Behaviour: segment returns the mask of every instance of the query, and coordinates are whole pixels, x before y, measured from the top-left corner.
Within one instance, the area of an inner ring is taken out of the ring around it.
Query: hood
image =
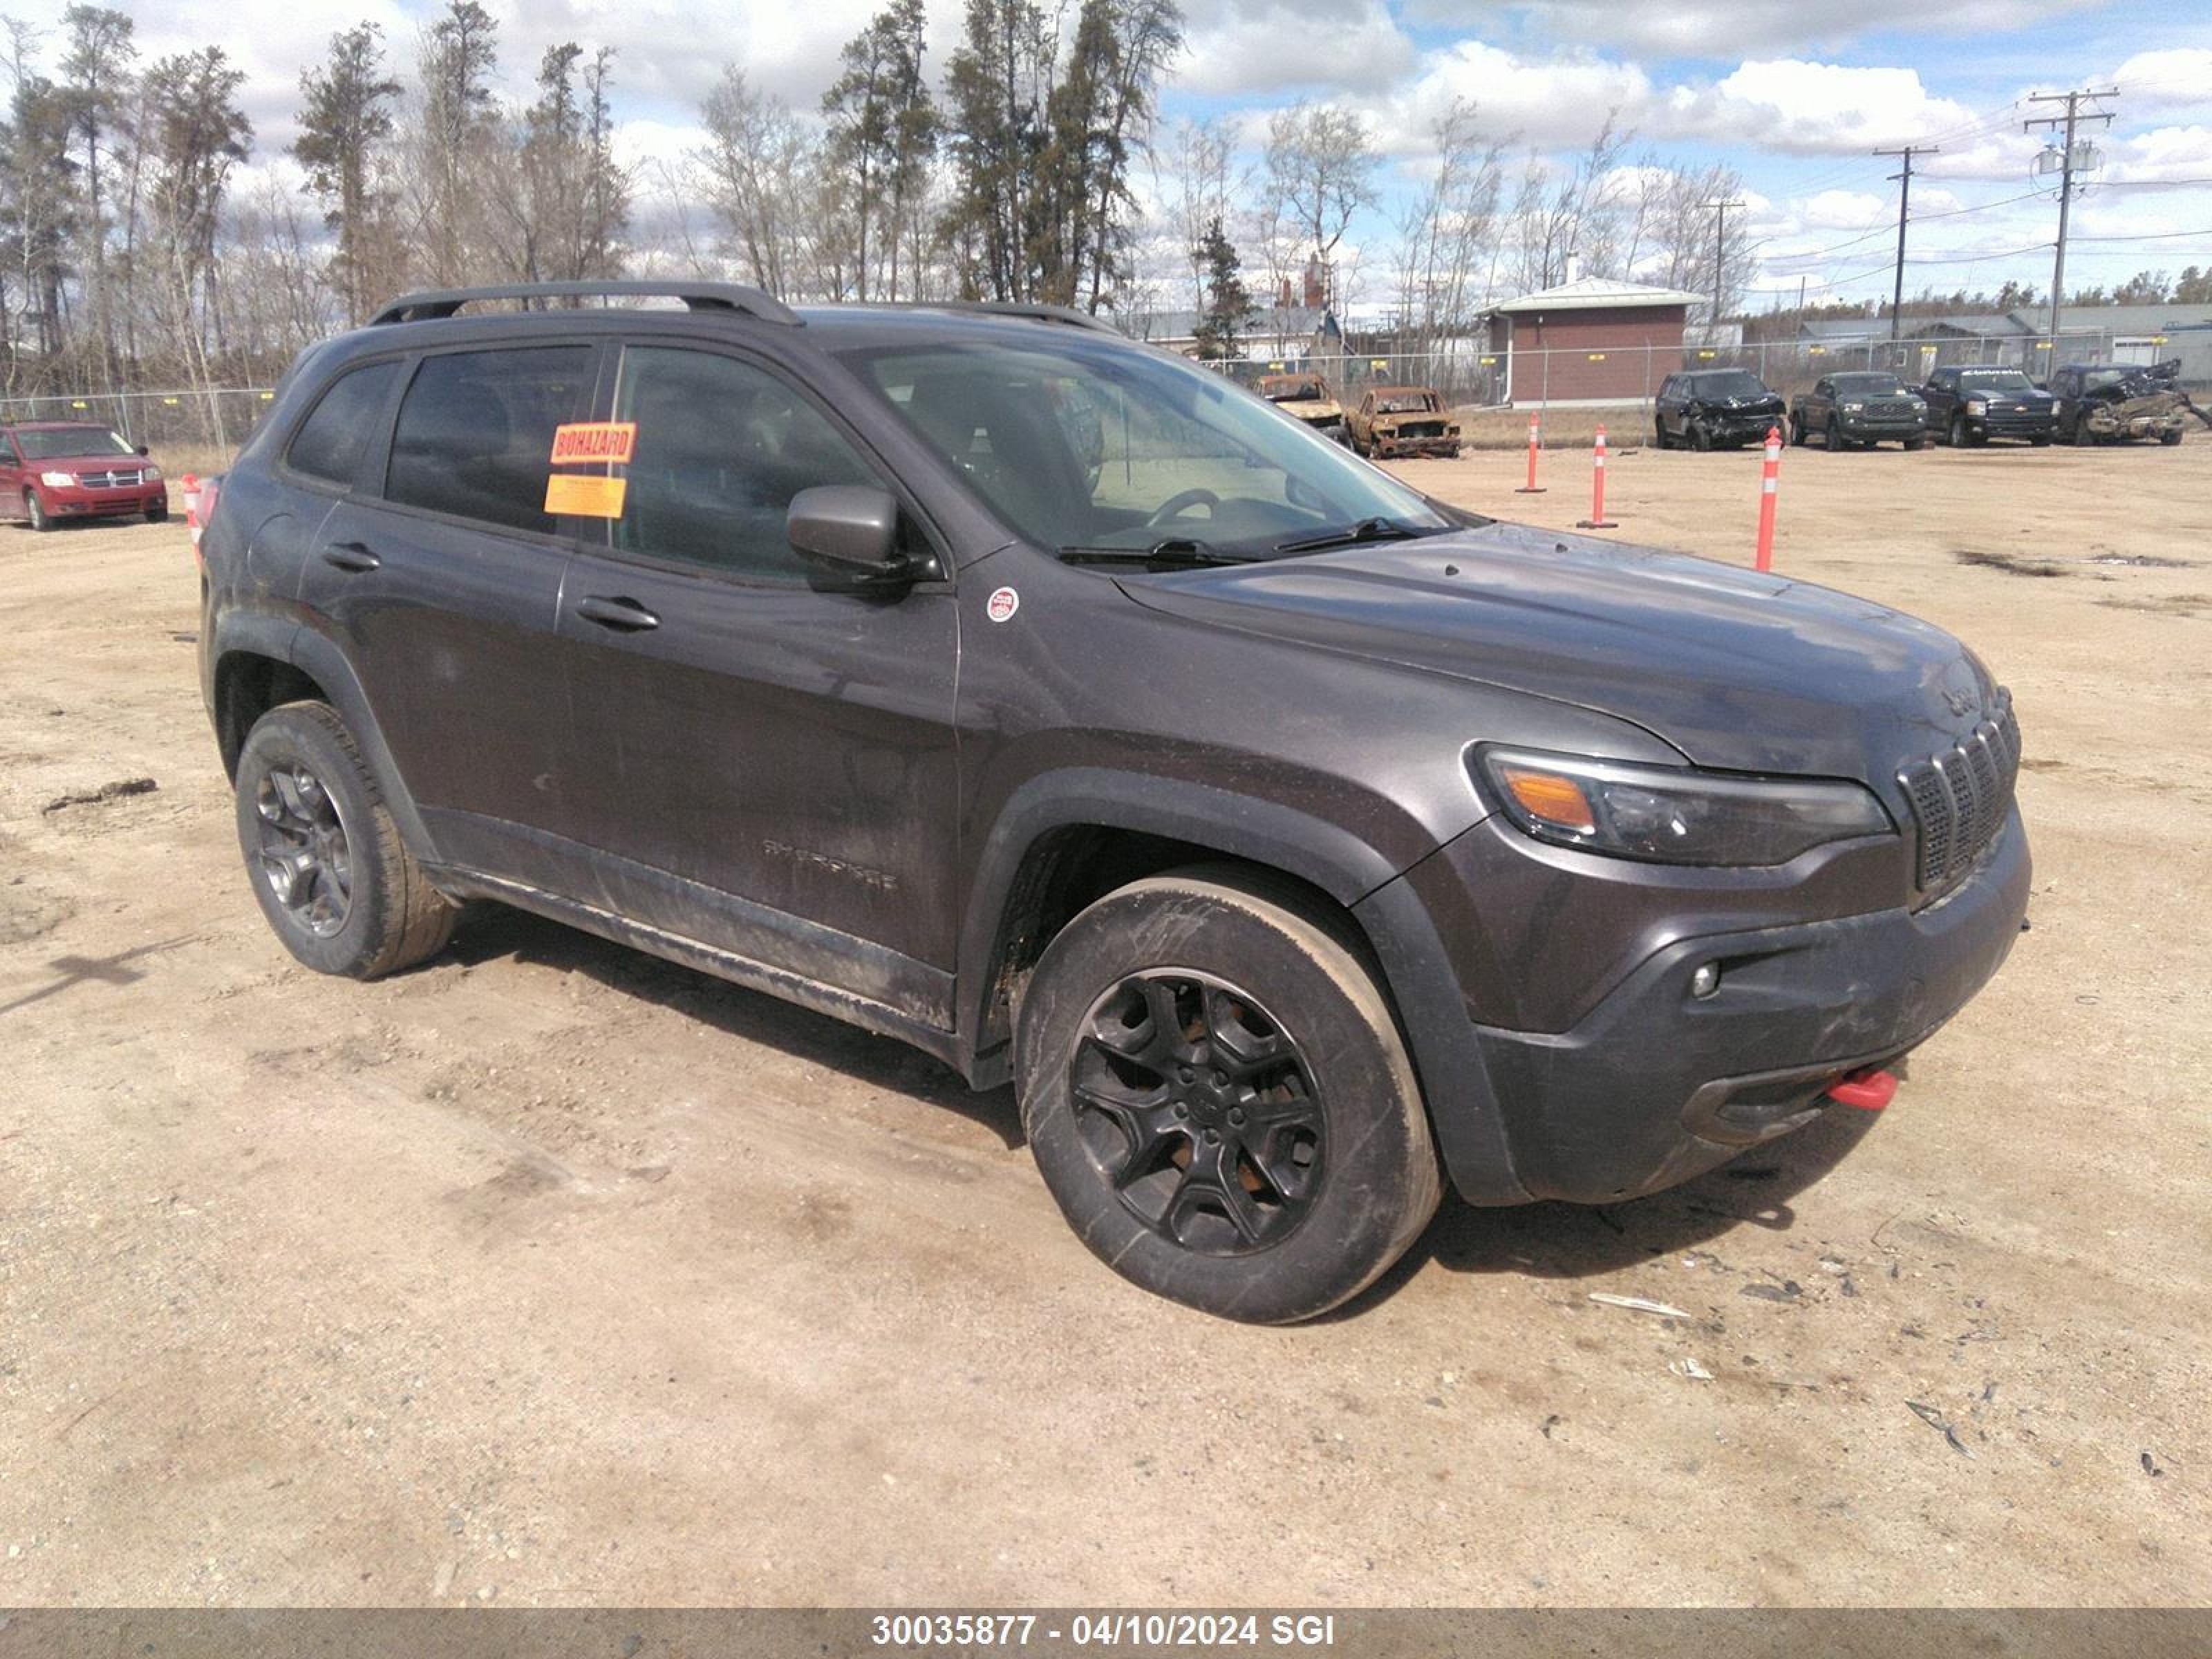
[[[1948,633],[1901,613],[1822,587],[1680,555],[1500,524],[1408,542],[1124,581],[1124,591],[1137,602],[1188,619],[1374,658],[1581,706],[1640,725],[1698,764],[1715,769],[1856,778],[1893,797],[1898,765],[1935,751],[1980,720],[1996,692],[1978,663]]]
[[[1724,411],[1759,410],[1781,408],[1784,401],[1778,394],[1769,392],[1759,394],[1694,398],[1691,400],[1700,406]]]
[[[2007,391],[1995,393],[1963,389],[1960,395],[1962,398],[1985,402],[1993,407],[2011,409],[2039,407],[2052,404],[2056,400],[2053,393],[2040,389],[2032,389],[2025,391]]]
[[[125,455],[99,454],[70,454],[25,461],[22,469],[33,473],[45,471],[133,471],[155,465],[151,458],[133,454]]]
[[[1334,399],[1290,398],[1271,401],[1276,408],[1303,421],[1334,420],[1342,418],[1342,407]]]

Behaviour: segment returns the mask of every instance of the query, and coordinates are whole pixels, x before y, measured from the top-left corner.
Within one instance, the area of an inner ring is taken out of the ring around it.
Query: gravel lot
[[[1917,1056],[1890,1112],[1834,1120],[1667,1196],[1610,1210],[1446,1211],[1406,1265],[1337,1318],[1288,1332],[1232,1328],[1146,1297],[1097,1266],[1064,1228],[1030,1166],[1008,1094],[976,1097],[920,1054],[529,917],[487,911],[435,965],[373,987],[316,978],[281,952],[249,897],[193,673],[194,572],[179,526],[0,532],[0,1603],[2104,1603],[2202,1602],[2212,1589],[2212,1326],[2205,1286],[2212,1181],[2212,434],[2172,450],[1790,454],[1777,568],[1898,604],[1963,634],[2014,688],[2029,750],[2021,789],[2038,862],[2033,928],[1994,987]],[[1615,453],[1608,492],[1621,537],[1748,561],[1758,455]],[[1586,457],[1553,453],[1543,496],[1515,496],[1520,457],[1498,453],[1403,469],[1454,500],[1564,526],[1588,508]],[[1693,1315],[1676,1322],[1592,1302],[1592,1291],[1661,1299]]]

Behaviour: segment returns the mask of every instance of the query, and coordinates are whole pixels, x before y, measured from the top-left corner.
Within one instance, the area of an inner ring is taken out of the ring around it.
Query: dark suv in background
[[[1682,372],[1665,377],[1655,400],[1655,443],[1662,450],[1681,446],[1702,451],[1762,442],[1770,430],[1779,430],[1786,418],[1784,400],[1748,369],[1733,368]]]
[[[370,977],[434,955],[470,898],[513,903],[915,1043],[986,1088],[1012,1081],[1042,1176],[1086,1245],[1135,1282],[1220,1315],[1269,1322],[1311,1316],[1367,1285],[1422,1231],[1447,1176],[1473,1202],[1626,1200],[1677,1182],[1832,1109],[1887,1098],[1887,1066],[1948,1020],[1998,968],[2021,923],[2030,866],[2012,791],[2020,744],[2009,701],[1977,659],[1938,629],[1800,580],[1486,520],[1427,498],[1216,374],[1050,308],[791,308],[736,286],[564,285],[415,295],[300,359],[228,477],[204,538],[202,675],[254,896],[284,945],[320,971]],[[686,307],[463,313],[472,302],[672,294]]]

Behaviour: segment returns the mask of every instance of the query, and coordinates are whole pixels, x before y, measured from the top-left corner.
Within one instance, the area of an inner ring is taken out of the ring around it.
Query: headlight
[[[1784,864],[1813,847],[1848,838],[1891,833],[1895,826],[1881,802],[1863,786],[1840,781],[1754,778],[1487,747],[1479,753],[1478,765],[1492,793],[1516,828],[1540,840],[1636,860],[1694,866],[1763,866]]]
[[[162,476],[158,466],[148,463],[142,467],[142,482],[149,483],[161,481]]]
[[[1986,414],[1988,406],[1985,400],[1977,399],[1969,399],[1965,405],[1966,412],[1971,415],[1980,416]]]
[[[70,472],[58,471],[42,471],[40,476],[41,483],[50,487],[66,488],[76,486],[78,480],[76,476]]]

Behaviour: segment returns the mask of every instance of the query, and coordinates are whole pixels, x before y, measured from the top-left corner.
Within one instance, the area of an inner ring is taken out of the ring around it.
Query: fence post
[[[1533,410],[1529,418],[1526,483],[1514,493],[1546,493],[1536,482],[1540,431],[1540,416]]]
[[[1770,427],[1765,441],[1762,477],[1760,504],[1755,550],[1755,569],[1764,572],[1771,569],[1777,505],[1781,439],[1779,427]]]
[[[1601,424],[1596,428],[1593,455],[1593,506],[1589,518],[1577,522],[1577,528],[1598,529],[1617,527],[1617,523],[1605,518],[1604,502],[1607,455],[1607,440],[1604,427]]]

